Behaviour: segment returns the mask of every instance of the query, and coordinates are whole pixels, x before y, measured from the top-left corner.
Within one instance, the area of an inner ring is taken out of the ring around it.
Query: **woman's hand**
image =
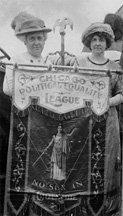
[[[49,59],[53,65],[62,65],[61,57],[60,54],[56,53],[58,54],[56,54],[49,56]],[[65,54],[65,66],[73,66],[75,62],[75,56],[70,56],[72,55]]]
[[[123,95],[119,94],[117,94],[117,95],[109,99],[109,106],[116,106],[122,103],[123,103]]]

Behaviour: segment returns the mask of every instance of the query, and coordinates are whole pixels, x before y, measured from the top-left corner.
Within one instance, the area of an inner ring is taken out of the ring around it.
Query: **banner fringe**
[[[43,114],[44,115],[56,120],[61,121],[70,119],[76,117],[84,115],[82,116],[86,117],[92,115],[94,120],[98,122],[100,122],[105,119],[106,119],[108,115],[108,111],[103,114],[104,115],[99,116],[94,113],[91,109],[90,107],[86,107],[71,111],[63,114],[59,114],[49,110],[45,108],[38,105],[31,105],[27,108],[24,110],[20,110],[16,107],[13,104],[13,112],[14,112],[20,117],[24,117],[29,114],[30,110],[33,109]]]

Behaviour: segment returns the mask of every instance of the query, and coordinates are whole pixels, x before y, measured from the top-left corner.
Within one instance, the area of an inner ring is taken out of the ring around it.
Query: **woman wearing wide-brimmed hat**
[[[83,57],[83,56],[74,57],[66,56],[65,63],[66,65],[70,65],[71,66],[75,64],[75,61],[77,65],[81,67],[102,69],[120,69],[120,68],[119,64],[106,58],[105,55],[105,50],[106,50],[111,47],[113,40],[114,42],[114,34],[112,29],[110,25],[108,24],[103,23],[99,22],[97,22],[90,25],[90,26],[86,28],[82,35],[81,39],[83,44],[90,49],[90,53],[87,55]],[[112,88],[112,92],[114,93],[113,97],[110,98],[110,106],[115,106],[123,102],[123,91],[121,78],[122,76],[119,77],[118,75],[113,75],[112,78],[112,83],[113,81]],[[59,61],[57,64],[59,63],[60,65]]]
[[[121,206],[121,185],[120,178],[121,168],[120,157],[120,144],[119,127],[119,123],[116,108],[117,105],[123,102],[123,89],[122,76],[119,75],[112,72],[110,80],[111,81],[110,88],[110,93],[109,106],[110,106],[107,117],[106,122],[105,145],[105,152],[103,156],[105,157],[105,164],[103,172],[105,173],[104,177],[105,191],[101,193],[106,193],[106,199],[104,203],[104,215],[120,215],[121,214],[120,210]],[[94,23],[89,26],[83,33],[81,38],[84,45],[88,47],[91,51],[91,54],[83,58],[83,57],[78,58],[78,65],[82,67],[92,68],[99,69],[107,69],[111,70],[112,69],[117,70],[121,67],[118,64],[105,57],[105,50],[110,47],[114,39],[114,34],[112,29],[109,24],[99,23]],[[98,124],[100,129],[103,122],[97,122],[94,124]]]
[[[15,63],[19,64],[23,64],[40,65],[47,65],[51,64],[49,60],[43,58],[42,56],[42,52],[44,48],[46,40],[47,40],[47,33],[51,32],[51,28],[47,28],[45,25],[44,21],[38,18],[37,18],[30,14],[27,14],[26,12],[22,12],[14,18],[11,24],[12,29],[16,32],[15,33],[16,37],[24,43],[26,47],[27,51],[19,55],[12,58],[11,61],[14,65]],[[8,66],[6,69],[6,75],[4,81],[3,89],[5,94],[11,96],[12,92],[12,84],[13,74],[12,69],[10,70]]]
[[[110,81],[109,108],[106,118],[102,114],[102,120],[97,121],[93,118],[93,128],[97,128],[98,136],[99,148],[95,149],[97,158],[98,158],[95,167],[96,172],[91,174],[93,177],[92,186],[91,184],[92,190],[90,193],[91,197],[91,203],[95,208],[95,212],[93,215],[89,210],[90,203],[88,203],[88,196],[83,197],[84,202],[83,207],[84,209],[83,214],[84,216],[95,215],[103,216],[104,215],[121,216],[121,161],[120,157],[121,153],[120,144],[119,121],[116,106],[123,103],[123,76],[116,73],[111,73]],[[87,27],[83,33],[81,39],[82,43],[91,51],[85,56],[76,57],[65,56],[65,64],[69,66],[77,65],[83,68],[90,68],[102,70],[119,70],[121,65],[105,57],[105,52],[112,44],[114,40],[114,33],[110,25],[105,23],[97,22]],[[93,188],[94,184],[98,184],[95,186],[100,187],[97,195],[93,195]],[[100,153],[100,147],[103,146],[104,151]],[[104,188],[101,189],[101,181],[102,179]],[[102,157],[104,160],[104,167],[101,163]],[[96,137],[94,131],[92,133],[92,137]],[[106,127],[106,131],[104,132],[102,127]],[[57,62],[58,65],[62,62]],[[103,116],[106,120],[103,121]]]
[[[22,12],[14,18],[11,24],[11,26],[15,33],[15,36],[25,44],[27,51],[17,56],[13,57],[12,56],[11,62],[14,66],[14,64],[20,65],[18,64],[32,65],[31,69],[35,70],[41,70],[41,68],[36,68],[35,65],[39,65],[37,66],[43,65],[50,66],[51,62],[48,60],[42,57],[42,52],[44,48],[48,33],[51,32],[51,28],[47,28],[43,20],[25,12]],[[12,196],[11,194],[11,199],[14,203],[14,207],[17,205],[20,210],[20,212],[16,209],[15,211],[14,209],[11,205],[11,213],[7,213],[7,204],[5,204],[5,214],[10,215],[23,215],[28,216],[26,215],[32,216],[36,215],[30,206],[32,194],[30,197],[30,190],[29,193],[25,192],[26,196],[26,197],[23,202],[23,192],[17,192],[16,190],[14,194],[14,191]],[[13,88],[13,66],[7,66],[6,68],[6,72],[4,81],[3,88],[4,93],[10,96],[12,96]],[[30,67],[19,66],[20,69],[30,69]],[[20,171],[19,170],[19,163],[18,166],[18,175]],[[9,157],[7,159],[9,164],[10,157],[9,159]],[[8,192],[7,195],[5,196],[8,196]],[[38,171],[41,172],[41,170]]]

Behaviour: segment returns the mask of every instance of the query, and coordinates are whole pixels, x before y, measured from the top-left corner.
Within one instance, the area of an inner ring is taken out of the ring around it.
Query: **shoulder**
[[[120,69],[121,69],[121,66],[117,63],[111,60],[109,60],[109,69],[115,69],[113,70],[117,69],[115,70]]]
[[[13,56],[10,61],[12,63],[20,63],[24,61],[26,61],[24,60],[28,58],[28,54],[25,52],[23,53],[22,53],[16,56]]]
[[[112,79],[111,79],[113,84],[117,84],[116,83],[120,85],[121,86],[122,75],[120,75],[117,73],[112,73]],[[113,61],[109,60],[108,70],[109,69],[116,70],[117,71],[121,69],[121,66],[117,63]]]
[[[79,66],[83,67],[87,67],[88,57],[86,56],[80,56],[76,57],[77,62]]]

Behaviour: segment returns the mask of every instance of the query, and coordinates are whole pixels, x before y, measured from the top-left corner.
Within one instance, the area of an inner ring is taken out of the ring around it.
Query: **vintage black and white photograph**
[[[20,0],[0,0],[0,216],[123,216],[123,103],[123,0]]]

